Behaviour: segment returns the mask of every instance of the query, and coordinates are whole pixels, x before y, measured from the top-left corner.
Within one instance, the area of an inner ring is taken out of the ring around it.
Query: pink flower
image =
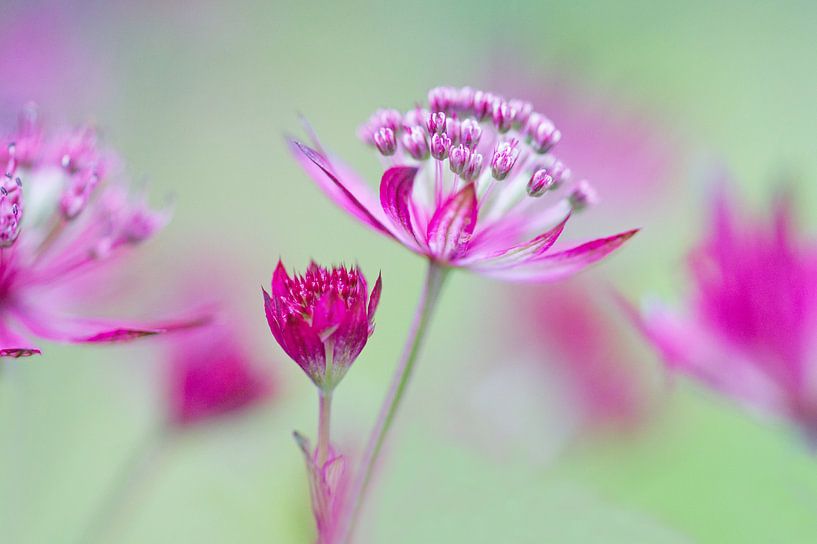
[[[365,346],[374,329],[374,316],[380,298],[382,283],[379,276],[369,297],[366,278],[358,268],[335,267],[327,269],[312,262],[302,276],[289,276],[280,260],[272,277],[271,294],[263,291],[267,321],[274,338],[284,350],[322,390],[331,391],[339,382]]]
[[[331,160],[315,140],[314,149],[296,141],[291,146],[297,159],[332,200],[364,224],[416,252],[446,266],[466,268],[489,277],[521,281],[547,281],[569,276],[602,259],[630,238],[637,230],[631,230],[564,249],[552,250],[572,212],[589,204],[593,196],[587,184],[572,179],[569,171],[549,153],[561,138],[561,133],[547,117],[535,111],[529,103],[469,88],[440,87],[430,90],[428,110],[419,106],[405,113],[394,110],[378,110],[360,131],[362,139],[378,151],[386,168],[380,183],[379,200],[351,170]]]
[[[813,437],[817,428],[817,357],[817,247],[814,243],[798,240],[793,231],[789,202],[781,200],[775,208],[771,221],[739,218],[727,198],[721,195],[715,202],[707,234],[691,254],[688,265],[696,288],[682,311],[674,311],[658,304],[645,310],[639,321],[646,335],[661,352],[670,369],[686,373],[756,411],[792,420]]]
[[[225,321],[217,321],[205,327],[173,336],[169,352],[169,398],[170,404],[169,417],[172,424],[182,427],[211,420],[224,415],[241,411],[256,405],[274,393],[274,385],[269,377],[258,370],[238,338],[238,334]]]
[[[0,163],[6,172],[0,183],[0,356],[18,357],[41,353],[32,340],[33,336],[49,340],[74,343],[117,342],[192,326],[202,320],[187,320],[144,325],[78,317],[72,308],[93,299],[100,290],[100,274],[110,265],[163,227],[169,219],[169,213],[151,211],[144,201],[144,195],[130,195],[127,185],[111,178],[110,169],[114,162],[112,154],[99,146],[94,132],[90,128],[53,134],[45,132],[37,120],[35,110],[29,109],[22,114],[18,128],[0,136]]]

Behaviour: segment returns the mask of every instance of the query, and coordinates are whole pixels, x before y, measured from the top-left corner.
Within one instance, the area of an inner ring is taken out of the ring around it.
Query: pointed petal
[[[374,317],[380,300],[382,288],[382,275],[379,274],[370,296],[367,312],[369,327],[369,336],[374,332]]]
[[[328,160],[318,152],[299,142],[290,139],[289,143],[292,153],[296,159],[330,199],[346,211],[365,224],[388,236],[393,237],[392,233],[377,215],[375,200],[371,192],[361,184],[354,183],[347,179],[343,182],[338,178]]]
[[[394,166],[385,171],[381,179],[380,190],[380,200],[384,211],[394,225],[399,226],[409,238],[419,242],[417,234],[411,218],[410,205],[414,181],[418,171],[416,167]]]
[[[619,247],[636,233],[639,229],[635,229],[612,236],[591,241],[569,249],[532,258],[525,262],[513,267],[501,267],[497,269],[477,266],[471,267],[477,272],[489,277],[512,281],[545,282],[553,281],[567,277],[576,273],[601,260]]]
[[[697,318],[692,319],[678,315],[663,305],[655,304],[639,313],[637,309],[629,309],[630,315],[647,338],[658,350],[671,370],[682,372],[727,395],[749,408],[777,414],[785,413],[789,406],[787,392],[752,361],[754,357],[716,335]]]
[[[547,250],[551,248],[561,235],[570,216],[569,212],[560,223],[545,232],[525,242],[491,254],[470,256],[457,264],[465,267],[470,263],[479,263],[479,266],[489,266],[493,268],[506,268],[544,254]]]
[[[102,319],[92,319],[46,312],[39,308],[14,308],[14,315],[24,326],[37,336],[58,342],[75,343],[112,343],[129,341],[139,338],[189,329],[205,325],[211,321],[211,315],[201,313],[159,322],[147,323],[140,323]]]
[[[365,346],[369,336],[369,324],[366,313],[366,299],[360,296],[346,312],[343,320],[339,325],[336,331],[331,337],[334,343],[333,360],[335,366],[344,372],[356,359]],[[343,373],[339,373],[333,378],[336,384]]]
[[[477,222],[477,198],[473,183],[469,183],[466,187],[450,197],[435,213],[429,223],[427,236],[429,247],[434,257],[446,260],[456,259],[470,240]]]
[[[290,279],[285,267],[280,258],[273,274],[271,284],[272,292],[274,296],[282,296],[288,292],[288,286]]]

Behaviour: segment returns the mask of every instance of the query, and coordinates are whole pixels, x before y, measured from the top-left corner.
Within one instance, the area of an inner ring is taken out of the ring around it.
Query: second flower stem
[[[389,390],[382,404],[376,424],[372,431],[357,474],[350,489],[348,517],[343,530],[343,543],[349,543],[364,503],[366,494],[384,443],[404,394],[426,334],[428,325],[449,269],[433,261],[429,260],[426,278],[402,355],[394,372]]]

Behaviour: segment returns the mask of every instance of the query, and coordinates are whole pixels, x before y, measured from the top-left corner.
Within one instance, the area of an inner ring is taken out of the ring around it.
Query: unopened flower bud
[[[571,206],[574,211],[580,211],[589,206],[597,203],[598,199],[597,193],[591,184],[585,180],[581,180],[573,189],[569,195],[568,200]]]
[[[394,131],[390,128],[383,127],[379,129],[374,135],[374,144],[382,155],[386,156],[390,156],[394,154],[397,147],[397,143]]]
[[[441,133],[445,130],[446,126],[446,114],[441,111],[429,114],[426,124],[428,131],[429,137],[437,133]]]
[[[463,121],[460,128],[460,138],[462,143],[467,147],[473,150],[478,144],[482,134],[482,129],[477,121],[469,118]]]
[[[513,139],[509,142],[503,142],[498,144],[492,157],[491,162],[492,176],[499,181],[505,179],[515,164],[519,156],[519,150],[517,149],[518,141]]]
[[[428,158],[429,154],[429,149],[428,144],[424,130],[417,126],[406,127],[406,132],[403,136],[402,143],[407,152],[414,158],[418,160],[424,160]]]
[[[451,171],[458,175],[462,175],[466,167],[469,163],[471,154],[469,148],[462,144],[460,144],[451,148],[449,154],[449,165]]]
[[[511,127],[515,117],[515,112],[508,102],[501,100],[496,100],[492,106],[492,120],[497,129],[501,133],[506,133]]]
[[[473,181],[480,177],[482,171],[483,161],[483,156],[479,153],[472,153],[468,163],[463,172],[462,175],[466,180]]]
[[[439,134],[432,135],[430,151],[433,157],[438,160],[442,160],[448,157],[449,149],[451,146],[451,140],[445,133]]]
[[[530,135],[531,139],[531,145],[536,152],[541,153],[546,153],[556,145],[561,138],[561,133],[549,119],[543,118],[541,122],[534,127],[530,127],[531,129]]]

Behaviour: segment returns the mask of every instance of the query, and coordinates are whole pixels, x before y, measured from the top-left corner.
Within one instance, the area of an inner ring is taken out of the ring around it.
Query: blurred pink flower
[[[289,276],[283,264],[280,260],[272,278],[271,295],[263,290],[266,316],[271,332],[284,351],[297,363],[319,388],[329,392],[337,385],[365,346],[374,329],[374,317],[380,298],[382,282],[379,276],[369,296],[366,279],[358,268],[335,267],[327,269],[312,262],[302,276]]]
[[[247,409],[270,397],[275,391],[274,384],[269,375],[258,370],[240,339],[240,335],[223,319],[218,319],[207,326],[173,336],[169,341],[169,417],[172,424],[183,427]]]
[[[725,193],[715,200],[706,235],[690,254],[689,267],[696,289],[681,312],[657,304],[647,308],[640,317],[640,323],[646,335],[661,352],[670,369],[684,372],[756,411],[792,420],[811,437],[817,436],[817,334],[817,248],[812,241],[799,240],[794,231],[790,202],[784,198],[778,201],[771,220],[740,218]]]
[[[37,101],[63,111],[80,111],[99,103],[106,93],[106,85],[110,77],[110,67],[104,52],[89,40],[92,36],[82,31],[83,22],[99,18],[98,9],[94,13],[80,3],[62,4],[55,2],[47,3],[11,2],[2,7],[3,31],[0,35],[0,72],[5,83],[0,87],[0,108],[6,110],[28,101]]]
[[[379,200],[351,170],[331,160],[315,140],[314,149],[296,141],[291,144],[296,158],[332,200],[366,225],[442,265],[465,268],[490,277],[519,281],[549,281],[569,276],[602,259],[630,238],[637,230],[631,230],[566,249],[552,250],[572,213],[594,200],[588,183],[573,180],[570,169],[549,153],[562,134],[546,116],[534,111],[530,103],[468,88],[436,87],[429,92],[427,110],[419,106],[404,114],[395,110],[378,110],[361,130],[361,137],[380,153],[386,169],[381,178]],[[546,194],[557,195],[544,200]]]
[[[201,324],[201,318],[141,324],[78,317],[72,309],[74,304],[87,303],[100,289],[102,279],[95,275],[150,237],[169,221],[168,211],[154,212],[147,207],[144,194],[132,195],[124,182],[112,178],[111,171],[116,162],[114,154],[99,146],[93,129],[46,133],[38,122],[34,110],[28,109],[22,114],[17,128],[0,136],[0,162],[6,173],[0,181],[0,356],[17,357],[41,353],[30,337],[73,343],[117,342]],[[91,277],[95,282],[82,283]]]
[[[614,313],[605,302],[606,295],[598,290],[588,290],[583,282],[573,280],[559,286],[559,290],[541,289],[534,292],[519,293],[516,298],[525,318],[519,328],[540,358],[539,363],[553,365],[562,373],[576,403],[582,425],[594,429],[601,429],[612,425],[617,429],[633,427],[644,417],[647,400],[639,379],[631,365],[634,355],[628,347]]]

